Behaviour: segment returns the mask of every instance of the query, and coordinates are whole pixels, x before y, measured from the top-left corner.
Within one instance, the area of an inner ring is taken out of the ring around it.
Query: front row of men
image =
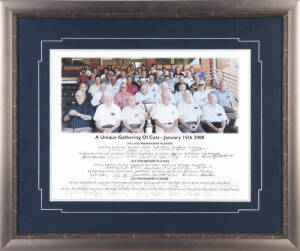
[[[128,98],[128,105],[121,110],[119,106],[115,104],[113,96],[110,92],[106,92],[103,96],[103,104],[99,105],[95,113],[89,102],[85,102],[86,94],[79,89],[75,94],[76,101],[71,106],[68,113],[64,116],[63,120],[67,123],[67,127],[63,130],[71,132],[93,132],[90,126],[92,118],[95,122],[95,125],[99,132],[106,133],[114,133],[118,132],[131,133],[140,133],[144,132],[145,124],[146,123],[144,106],[136,104],[136,98],[132,94]],[[207,132],[211,133],[234,132],[228,128],[227,123],[228,119],[226,115],[223,107],[216,102],[216,96],[213,92],[208,94],[208,99],[209,103],[203,106],[201,111],[200,105],[195,105],[192,101],[192,93],[187,89],[184,93],[184,101],[179,104],[177,109],[169,100],[169,94],[166,92],[161,93],[162,103],[153,105],[153,107],[151,115],[155,125],[155,133],[176,133],[180,132],[187,133],[198,133]]]

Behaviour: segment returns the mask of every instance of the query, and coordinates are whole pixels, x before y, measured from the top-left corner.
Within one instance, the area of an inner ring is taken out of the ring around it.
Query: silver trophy
[[[152,114],[154,109],[153,109],[155,104],[150,104],[151,103],[147,104],[144,104],[145,110],[145,117],[147,122],[146,126],[146,130],[145,130],[147,134],[149,134],[153,132],[153,127],[151,122]]]

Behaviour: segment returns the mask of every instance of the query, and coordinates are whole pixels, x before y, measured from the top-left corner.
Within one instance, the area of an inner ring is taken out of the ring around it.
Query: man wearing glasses
[[[194,92],[193,97],[194,102],[198,105],[202,107],[208,103],[208,94],[210,93],[209,91],[205,89],[205,83],[204,81],[200,81],[197,85],[197,88],[198,90]]]

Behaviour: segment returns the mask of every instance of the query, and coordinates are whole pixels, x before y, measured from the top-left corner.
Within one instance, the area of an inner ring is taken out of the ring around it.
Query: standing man
[[[156,132],[159,133],[176,133],[180,132],[178,128],[178,119],[179,117],[178,112],[175,105],[170,104],[169,101],[168,93],[163,92],[162,95],[162,104],[159,104],[157,108],[155,110],[153,114],[153,116],[154,122],[156,126]]]
[[[91,103],[93,106],[97,106],[103,103],[104,94],[107,92],[106,84],[103,82],[101,82],[100,85],[100,90],[95,93],[91,101]]]
[[[132,80],[132,76],[128,76],[127,79],[127,85],[126,83],[127,87],[127,92],[128,92],[133,95],[138,92],[138,89],[136,85],[134,84],[133,84]]]
[[[91,85],[89,88],[89,94],[90,92],[92,96],[94,96],[96,92],[100,90],[100,83],[103,82],[100,78],[100,76],[97,76],[95,79],[95,84]]]
[[[162,93],[167,93],[168,95],[169,103],[174,104],[175,106],[176,102],[174,96],[168,89],[168,83],[166,82],[162,82],[160,86],[160,89],[156,92],[155,97],[156,104],[157,103],[162,103]]]
[[[121,72],[121,76],[117,79],[117,85],[120,85],[122,83],[126,83],[127,79],[126,78],[126,73],[123,69]]]
[[[87,86],[88,88],[96,83],[95,82],[96,75],[93,71],[90,76],[90,78],[87,82]]]
[[[137,92],[135,95],[136,103],[138,104],[142,104],[140,103],[144,104],[155,103],[155,101],[154,96],[150,95],[148,92],[147,86],[146,84],[142,84],[140,90],[140,92]]]
[[[137,79],[136,81],[139,86],[143,85],[144,84],[148,84],[149,80],[149,78],[147,78],[147,74],[146,70],[143,70],[141,74],[141,77],[137,78]]]
[[[136,100],[134,96],[133,95],[129,96],[128,101],[129,105],[122,109],[122,117],[123,127],[122,132],[125,133],[142,133],[145,124],[145,120],[144,111],[139,108],[136,104]]]
[[[202,121],[204,122],[203,127],[204,130],[209,133],[223,133],[226,125],[227,117],[223,108],[221,105],[217,104],[216,96],[213,92],[208,95],[208,99],[209,103],[204,106],[202,113],[203,111]]]
[[[198,90],[194,92],[193,97],[194,102],[202,107],[208,103],[208,94],[210,93],[209,91],[205,89],[205,83],[204,81],[200,81],[197,85],[197,88]]]
[[[119,130],[120,123],[121,117],[121,111],[119,107],[113,103],[113,95],[108,92],[104,94],[103,104],[98,107],[94,116],[95,124],[97,129],[102,133],[117,133]]]
[[[158,85],[154,83],[154,77],[153,75],[149,75],[149,84],[148,82],[147,87],[149,95],[151,95],[153,98],[154,100],[157,91],[159,90],[159,86]]]
[[[178,106],[179,122],[180,122],[178,128],[179,126],[180,131],[184,133],[203,133],[204,131],[201,126],[200,124],[200,120],[202,113],[200,107],[192,102],[192,95],[190,91],[185,89],[184,94],[184,101],[179,104]]]
[[[184,76],[183,75],[179,75],[178,79],[179,77],[179,82],[174,85],[174,87],[175,91],[179,91],[179,85],[181,84],[185,84],[186,86],[186,90],[189,90],[189,85],[184,82]]]
[[[92,132],[91,123],[92,118],[94,114],[93,109],[90,103],[89,102],[85,102],[86,97],[85,93],[78,89],[75,93],[75,101],[70,107],[68,113],[64,116],[63,121],[68,123],[67,124],[67,128],[64,128],[63,131],[68,132]]]
[[[128,98],[131,94],[128,92],[127,91],[127,87],[125,83],[122,83],[120,86],[120,92],[115,95],[114,100],[115,104],[119,106],[121,109],[128,105]]]
[[[108,91],[112,93],[114,97],[119,91],[120,89],[120,87],[121,86],[117,85],[116,81],[117,82],[116,76],[113,75],[111,78],[111,83],[106,86]]]
[[[87,83],[89,79],[88,75],[86,75],[86,69],[84,68],[82,68],[80,74],[77,79],[77,83],[79,84],[83,82],[86,83]]]
[[[176,92],[174,96],[176,104],[177,105],[181,103],[184,99],[184,93],[186,90],[186,85],[183,83],[182,82],[179,86],[179,91]]]

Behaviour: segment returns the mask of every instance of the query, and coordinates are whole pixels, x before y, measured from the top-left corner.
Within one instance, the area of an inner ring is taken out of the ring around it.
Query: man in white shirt
[[[152,98],[155,98],[155,95],[158,90],[159,90],[159,86],[158,85],[154,83],[154,77],[153,75],[149,75],[149,81],[147,85],[148,92],[151,97],[152,95]]]
[[[147,86],[146,84],[142,84],[140,90],[140,91],[135,94],[136,103],[139,104],[148,104],[155,103],[155,99],[154,96],[150,95],[148,92]]]
[[[144,84],[148,84],[149,82],[149,78],[147,78],[147,74],[145,70],[143,72],[142,70],[141,77],[137,78],[136,81],[139,86],[143,85]]]
[[[180,122],[178,126],[181,132],[186,133],[203,133],[204,131],[201,126],[200,124],[200,120],[202,113],[199,105],[196,104],[192,102],[192,95],[190,91],[185,89],[184,94],[184,101],[179,104],[178,106],[179,122]]]
[[[104,101],[104,103],[98,107],[95,113],[94,117],[96,128],[98,128],[99,132],[104,133],[116,133],[120,130],[119,129],[121,118],[121,111],[120,107],[113,103],[113,95],[108,92],[104,94],[103,103]]]
[[[162,103],[158,105],[156,109],[154,110],[153,115],[154,122],[156,126],[156,133],[180,133],[179,129],[178,128],[178,119],[179,117],[178,112],[176,106],[169,103],[169,100],[168,93],[164,92],[162,94]]]
[[[117,80],[116,76],[113,75],[111,78],[111,83],[106,85],[108,91],[112,93],[114,97],[120,90],[120,86],[118,85],[117,84]]]
[[[194,84],[194,80],[190,71],[187,71],[186,73],[186,77],[184,78],[184,82],[188,84],[189,88],[190,87]]]
[[[104,82],[99,78],[101,77],[97,76],[95,79],[95,84],[91,85],[89,88],[89,94],[90,92],[92,96],[94,96],[96,92],[100,90],[100,83]]]
[[[155,97],[156,104],[157,103],[162,103],[162,93],[166,93],[168,94],[169,102],[170,103],[175,105],[176,103],[174,96],[168,89],[168,83],[166,82],[162,82],[160,85],[160,89],[156,92]]]
[[[122,82],[123,83],[126,83],[127,81],[126,77],[126,73],[123,69],[121,72],[121,74],[120,78],[117,79],[117,83],[116,84],[120,86]]]
[[[198,90],[194,92],[193,97],[194,102],[202,107],[207,104],[208,104],[208,94],[210,93],[209,91],[205,89],[205,83],[204,81],[200,81],[197,85],[197,88]]]
[[[103,103],[104,94],[107,92],[110,92],[107,89],[106,84],[103,82],[102,82],[99,87],[100,87],[100,91],[99,89],[94,95],[91,101],[91,103],[93,106],[97,106]]]
[[[122,133],[142,133],[144,128],[145,122],[144,110],[140,109],[136,104],[136,101],[135,96],[131,95],[130,97],[129,95],[128,101],[129,105],[122,109],[122,118],[123,126]]]
[[[225,113],[224,109],[221,105],[217,104],[216,96],[213,92],[208,95],[208,99],[209,103],[205,105],[204,105],[202,113],[203,113],[202,119],[203,123],[203,128],[206,132],[213,133],[223,133],[226,125],[226,121],[228,121],[228,119]]]

